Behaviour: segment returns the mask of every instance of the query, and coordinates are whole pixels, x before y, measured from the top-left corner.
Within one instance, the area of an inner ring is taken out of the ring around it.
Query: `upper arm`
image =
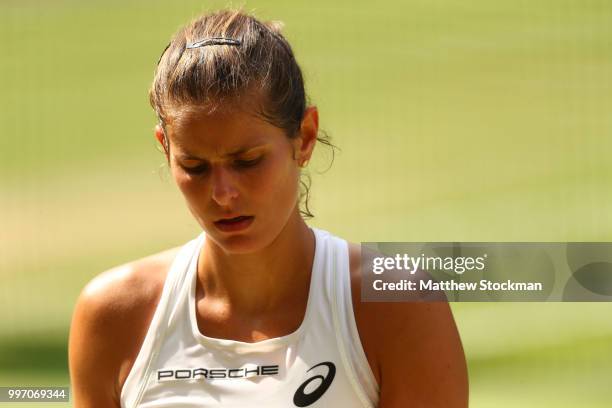
[[[112,285],[108,278],[112,278],[112,273],[107,272],[88,284],[78,298],[73,315],[70,331],[69,348],[69,362],[73,400],[76,407],[119,407],[119,397],[115,383],[120,365],[118,358],[119,344],[114,344],[113,340],[120,332],[121,321],[118,311],[118,305],[114,305],[114,299],[112,295]]]
[[[380,387],[379,408],[409,407],[425,407],[464,408],[468,406],[468,387],[467,370],[464,353],[456,326],[448,303],[443,301],[433,302],[360,302],[361,276],[361,258],[358,246],[353,245],[350,252],[352,285],[356,319],[362,344]]]
[[[379,331],[381,338],[380,348],[381,384],[380,407],[429,407],[462,408],[468,406],[468,393],[467,370],[462,345],[448,304],[444,302],[412,302],[408,303],[382,303],[377,305],[383,317],[379,323]]]
[[[70,331],[69,350],[69,363],[73,397],[76,407],[119,407],[121,389],[137,356],[158,303],[169,267],[180,248],[176,247],[104,272],[95,278],[83,289],[76,303]]]
[[[73,399],[77,407],[119,407],[121,388],[131,368],[140,348],[161,293],[168,264],[173,254],[166,251],[162,257],[147,258],[105,272],[94,279],[84,288],[77,301],[74,312],[70,331],[69,350],[69,362]]]

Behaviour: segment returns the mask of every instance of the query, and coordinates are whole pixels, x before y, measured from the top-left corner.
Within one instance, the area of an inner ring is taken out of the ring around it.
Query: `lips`
[[[231,217],[220,219],[214,222],[215,226],[222,232],[232,232],[241,231],[249,227],[254,220],[254,216],[248,216],[240,215],[242,216]]]

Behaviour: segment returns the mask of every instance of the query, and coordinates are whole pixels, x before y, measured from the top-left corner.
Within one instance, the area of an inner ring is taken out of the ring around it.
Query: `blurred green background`
[[[354,1],[259,1],[238,3],[261,18],[281,20],[304,71],[311,100],[319,107],[322,126],[342,150],[328,173],[317,174],[328,166],[329,153],[322,149],[313,165],[312,224],[354,241],[612,241],[612,3],[607,0],[548,0],[495,2],[482,0]],[[148,105],[147,92],[158,57],[175,29],[204,10],[228,6],[227,2],[136,0],[79,1],[75,0],[2,0],[0,10],[0,385],[68,385],[66,345],[72,309],[79,291],[93,276],[115,265],[188,241],[199,231],[165,169],[152,135],[155,117]],[[609,407],[612,402],[612,304],[497,304],[452,304],[469,363],[471,407]]]

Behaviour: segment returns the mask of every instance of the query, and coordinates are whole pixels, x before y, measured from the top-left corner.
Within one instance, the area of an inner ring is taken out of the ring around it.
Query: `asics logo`
[[[307,372],[309,372],[314,369],[321,366],[327,367],[327,372],[326,376],[318,374],[305,381],[297,390],[294,395],[293,401],[296,407],[306,407],[316,402],[327,390],[330,386],[335,376],[336,368],[334,364],[330,362],[322,362],[310,368]],[[315,389],[306,393],[306,389],[314,380],[319,380],[320,382]]]

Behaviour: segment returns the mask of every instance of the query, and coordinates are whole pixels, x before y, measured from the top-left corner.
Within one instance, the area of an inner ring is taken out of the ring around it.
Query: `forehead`
[[[186,106],[174,110],[171,118],[166,125],[166,130],[172,146],[178,153],[196,156],[221,156],[237,150],[265,144],[275,144],[286,142],[287,138],[283,130],[271,124],[256,114],[253,110],[237,108],[218,110],[213,112],[195,107]]]

